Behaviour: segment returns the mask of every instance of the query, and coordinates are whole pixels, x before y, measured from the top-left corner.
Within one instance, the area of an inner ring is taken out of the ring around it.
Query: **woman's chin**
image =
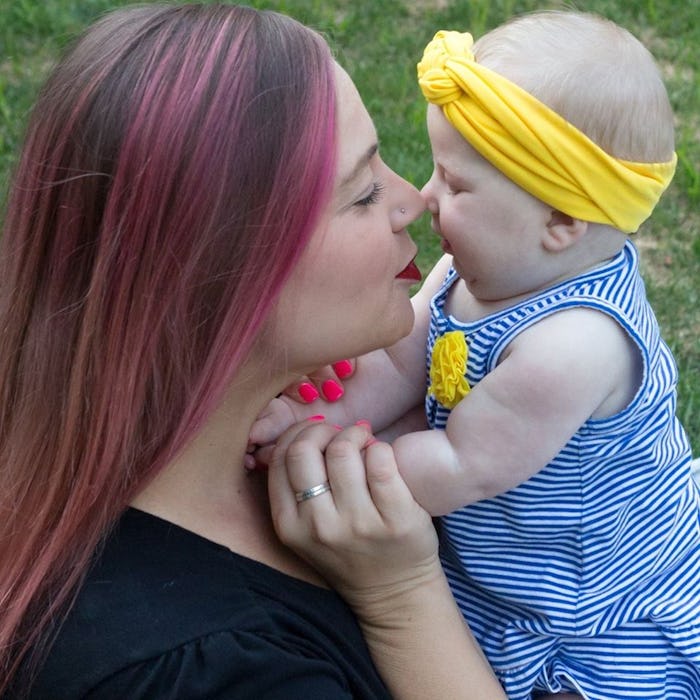
[[[413,328],[415,320],[415,314],[412,306],[409,300],[408,309],[402,309],[401,314],[397,316],[395,320],[391,325],[391,338],[383,343],[381,347],[387,347],[394,344],[409,334]]]

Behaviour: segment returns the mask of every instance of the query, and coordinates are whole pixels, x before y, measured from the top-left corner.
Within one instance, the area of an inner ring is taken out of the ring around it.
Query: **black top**
[[[128,509],[90,574],[33,687],[32,700],[96,699],[261,700],[326,700],[391,698],[373,665],[358,626],[350,610],[335,593],[294,578],[142,511]]]

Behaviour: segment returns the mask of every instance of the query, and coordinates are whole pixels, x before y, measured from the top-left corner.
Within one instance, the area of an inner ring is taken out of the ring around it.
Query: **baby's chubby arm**
[[[342,425],[350,425],[359,420],[369,421],[376,432],[391,425],[423,401],[425,393],[425,351],[429,322],[429,301],[440,286],[451,263],[451,256],[444,256],[430,272],[420,290],[412,299],[415,316],[414,325],[410,334],[389,348],[374,351],[357,359],[354,374],[344,384],[344,393],[341,400],[331,403],[320,400],[310,404],[302,404],[286,396],[274,399],[260,415],[250,431],[250,442],[260,445],[271,443],[292,424],[321,413],[327,422]]]
[[[610,417],[627,406],[637,391],[642,375],[640,352],[620,326],[609,316],[591,309],[579,308],[557,313],[536,324],[517,337],[506,350],[500,363],[452,411],[445,431],[432,430],[406,434],[395,441],[393,447],[400,471],[417,501],[432,515],[441,515],[467,504],[502,493],[520,484],[546,466],[588,419]]]

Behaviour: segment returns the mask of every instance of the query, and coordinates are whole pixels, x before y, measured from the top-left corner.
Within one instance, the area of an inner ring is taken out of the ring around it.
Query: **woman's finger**
[[[285,388],[282,394],[299,403],[310,404],[320,399],[330,402],[338,401],[344,393],[343,381],[350,378],[355,370],[355,360],[341,360],[335,363],[320,368],[309,375],[304,377]]]
[[[321,395],[319,390],[310,377],[304,376],[298,381],[291,384],[284,389],[282,393],[286,396],[295,401],[304,404],[309,404],[319,399]]]
[[[403,522],[408,514],[412,514],[423,510],[414,499],[408,487],[400,474],[391,445],[384,442],[376,442],[368,446],[365,459],[367,484],[373,500],[379,512],[386,523],[392,525]]]
[[[347,521],[355,523],[355,527],[370,526],[372,520],[378,516],[368,487],[364,459],[364,449],[373,439],[368,423],[361,423],[346,429],[334,436],[325,450],[326,467],[334,492],[334,500],[338,511]]]
[[[384,562],[387,568],[385,583],[392,580],[396,581],[394,567],[399,571],[408,566],[416,573],[423,567],[431,567],[435,564],[438,548],[438,539],[430,515],[415,500],[399,472],[391,445],[378,441],[366,449],[366,471],[368,487],[374,504],[381,519],[385,535],[394,544],[387,549]]]
[[[268,476],[268,489],[274,525],[283,542],[292,543],[302,536],[305,527],[301,521],[317,511],[320,504],[328,516],[334,508],[332,498],[332,486],[329,482],[325,466],[324,451],[337,432],[336,428],[323,423],[306,421],[294,426],[284,433],[272,451]],[[310,503],[320,499],[320,503]]]

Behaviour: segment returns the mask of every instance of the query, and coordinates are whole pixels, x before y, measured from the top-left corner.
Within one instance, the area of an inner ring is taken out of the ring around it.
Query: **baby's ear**
[[[545,249],[550,252],[560,252],[570,247],[583,237],[587,231],[588,227],[588,222],[574,218],[569,215],[557,210],[552,210],[550,219],[546,226],[542,242]]]

